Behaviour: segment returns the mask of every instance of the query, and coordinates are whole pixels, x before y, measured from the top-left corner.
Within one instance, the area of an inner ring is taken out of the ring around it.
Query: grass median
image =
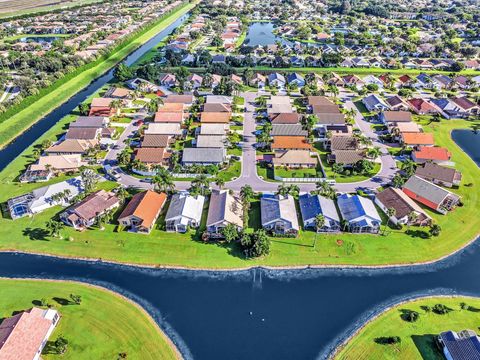
[[[11,317],[13,311],[25,310],[38,305],[43,298],[59,312],[62,318],[49,340],[54,341],[57,337],[62,336],[68,340],[68,349],[64,355],[48,354],[41,355],[43,359],[116,359],[120,353],[126,353],[129,359],[174,359],[178,358],[176,351],[165,336],[154,322],[139,306],[112,292],[95,287],[72,282],[59,281],[15,280],[0,279],[0,318]],[[69,301],[70,294],[80,295],[82,300],[79,306]]]
[[[176,20],[194,7],[196,3],[188,3],[181,6],[163,19],[157,24],[145,32],[134,38],[130,42],[98,64],[69,79],[59,86],[48,92],[30,105],[7,119],[0,124],[0,147],[4,147],[24,131],[30,127],[50,112],[66,101],[76,93],[87,86],[91,82],[109,70],[122,60],[129,54],[144,43],[171,24]]]
[[[478,330],[478,324],[480,320],[480,299],[468,297],[433,297],[420,299],[395,306],[365,325],[363,329],[345,344],[334,358],[338,360],[353,359],[357,360],[368,359],[403,359],[407,360],[422,359],[440,360],[445,358],[435,343],[435,337],[446,330],[459,331],[466,329]],[[439,314],[434,311],[435,304],[442,304],[452,310],[445,314]],[[405,315],[413,311],[419,314],[418,320],[413,322],[405,321]],[[402,340],[396,344],[385,344],[385,338],[397,336]]]

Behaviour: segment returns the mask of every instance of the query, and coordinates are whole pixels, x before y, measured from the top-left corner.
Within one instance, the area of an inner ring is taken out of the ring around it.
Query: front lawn
[[[283,167],[275,167],[274,171],[275,175],[284,178],[311,178],[322,177],[322,175],[321,171],[314,168],[310,168],[290,169],[286,169]]]
[[[477,330],[480,322],[480,299],[467,297],[434,297],[419,299],[403,304],[397,305],[385,312],[369,323],[341,349],[334,359],[361,359],[365,358],[374,359],[423,359],[440,360],[445,358],[438,349],[435,343],[435,338],[439,333],[450,330],[459,331],[467,329]],[[442,304],[452,310],[446,314],[438,314],[431,310],[437,304]],[[420,316],[416,322],[409,322],[401,318],[413,311],[417,312]],[[401,342],[397,344],[383,344],[384,339],[393,336],[400,337]],[[465,309],[461,309],[461,303],[466,303]]]
[[[16,311],[29,309],[34,306],[40,306],[41,299],[45,299],[47,303],[52,305],[61,314],[61,319],[53,333],[42,355],[42,359],[118,359],[120,353],[126,353],[129,359],[177,359],[176,353],[165,336],[151,318],[141,308],[112,292],[99,288],[78,283],[61,281],[13,280],[0,279],[0,318],[10,317]],[[62,355],[49,353],[48,348],[60,335],[69,341],[66,353]],[[81,305],[74,305],[70,300],[70,294],[81,295]]]

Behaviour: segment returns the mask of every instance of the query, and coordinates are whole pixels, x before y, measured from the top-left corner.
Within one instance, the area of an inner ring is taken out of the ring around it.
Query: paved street
[[[255,191],[262,192],[275,192],[280,184],[280,182],[271,182],[263,180],[258,176],[256,166],[256,152],[255,147],[256,139],[255,132],[256,126],[254,114],[255,110],[255,100],[259,94],[252,92],[245,92],[240,94],[245,98],[245,109],[243,129],[242,158],[242,168],[240,177],[227,183],[225,187],[238,192],[245,185],[250,185]],[[356,111],[355,121],[358,128],[373,141],[373,146],[378,146],[381,150],[382,154],[380,158],[381,164],[381,168],[378,174],[372,178],[367,180],[355,183],[338,183],[334,185],[337,191],[342,192],[354,192],[359,189],[375,189],[384,184],[390,182],[396,171],[395,161],[389,153],[386,145],[379,141],[378,136],[372,129],[370,124],[357,109],[351,99],[353,94],[345,92],[341,92],[339,96],[345,100],[345,107]],[[118,155],[125,147],[125,140],[132,135],[138,130],[137,126],[130,124],[125,130],[117,142],[116,148],[109,151],[106,157],[107,162],[115,161]],[[133,176],[123,173],[119,166],[113,166],[120,174],[120,183],[125,186],[146,189],[154,188],[152,184],[144,182]],[[310,183],[306,184],[296,183],[302,192],[309,192],[316,189],[315,184]],[[186,181],[175,181],[176,190],[187,190],[190,186],[190,182]]]

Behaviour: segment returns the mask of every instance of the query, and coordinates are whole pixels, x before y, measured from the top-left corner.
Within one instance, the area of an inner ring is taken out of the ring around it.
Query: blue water
[[[480,166],[480,132],[471,130],[463,129],[458,129],[452,131],[451,135],[453,140],[475,161],[478,166]]]
[[[280,37],[273,34],[274,24],[270,22],[254,22],[250,24],[244,44],[250,46],[254,47],[259,45],[263,46],[275,44],[276,42],[280,42],[282,44],[290,44],[292,43]]]
[[[60,38],[56,36],[43,37],[37,36],[26,36],[28,37],[21,38],[20,41],[25,42],[33,41],[36,42],[41,43],[43,42],[48,43],[52,43],[56,40]]]

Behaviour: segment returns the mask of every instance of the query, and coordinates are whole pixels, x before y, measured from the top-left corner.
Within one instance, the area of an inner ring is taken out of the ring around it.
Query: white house
[[[205,196],[198,195],[195,197],[186,192],[181,192],[172,196],[172,198],[165,219],[167,231],[184,233],[189,228],[197,228],[200,224],[205,200]]]

